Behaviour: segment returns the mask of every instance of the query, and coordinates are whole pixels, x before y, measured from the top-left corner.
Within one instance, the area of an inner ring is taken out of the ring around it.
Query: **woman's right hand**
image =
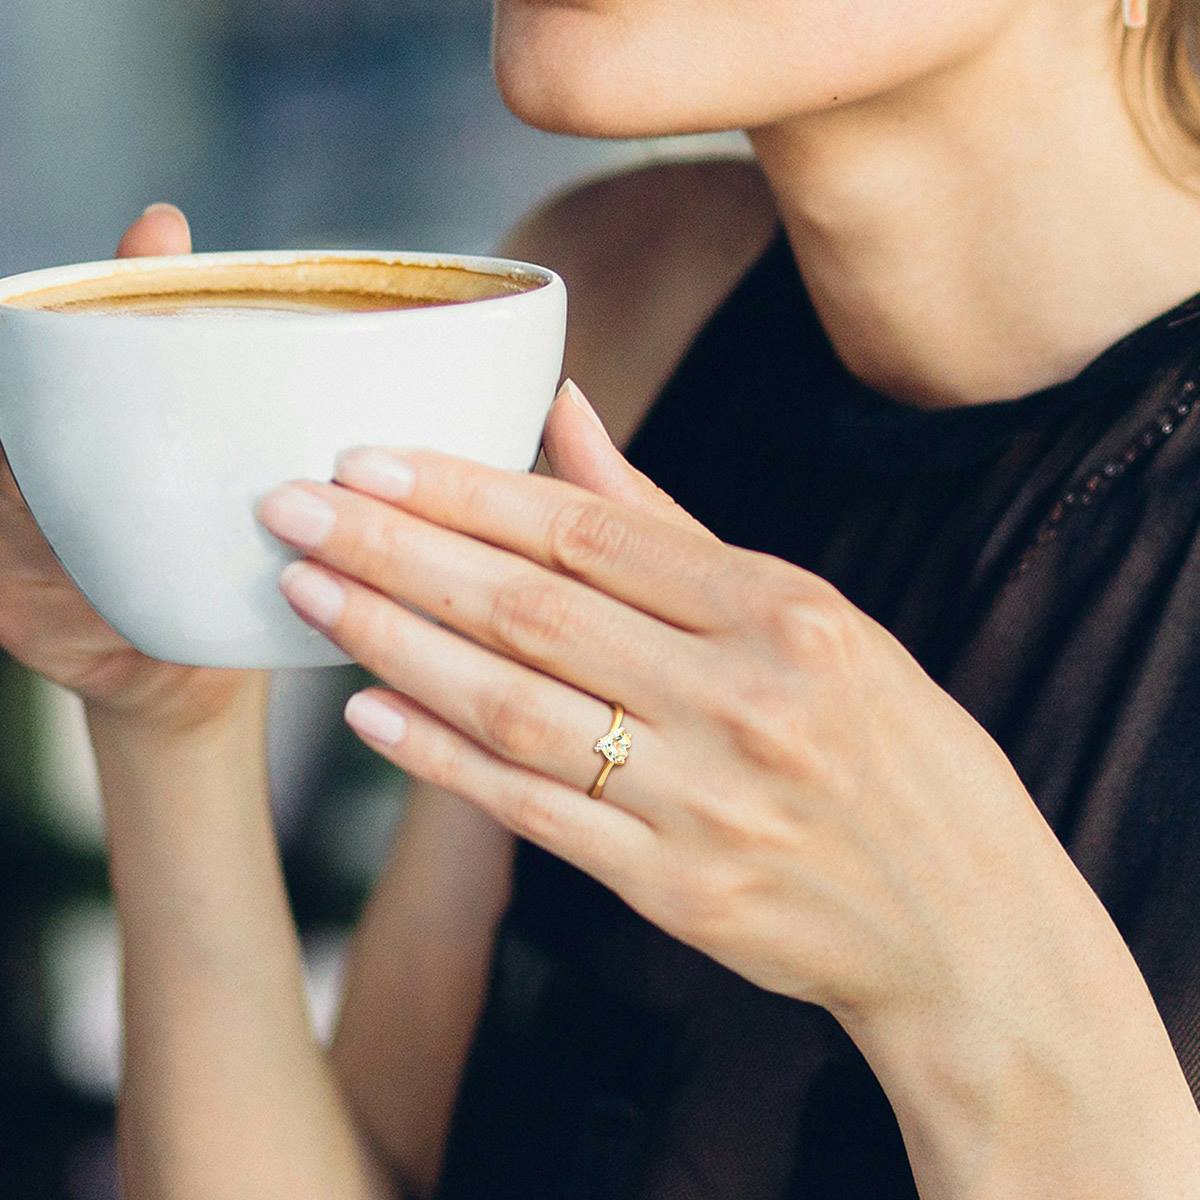
[[[265,703],[267,671],[200,668],[154,660],[134,648],[93,609],[58,562],[26,506],[0,446],[0,647],[23,665],[80,695],[90,709],[165,733],[192,731],[221,720],[246,695],[260,689]],[[130,226],[118,246],[118,257],[191,252],[191,235],[184,213],[172,206],[154,206]]]

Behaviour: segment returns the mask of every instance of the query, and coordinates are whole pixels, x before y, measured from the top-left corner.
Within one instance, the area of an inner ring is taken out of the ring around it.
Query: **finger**
[[[280,590],[301,615],[327,631],[327,635],[364,667],[497,756],[587,793],[605,760],[592,746],[611,726],[612,711],[606,702],[494,653],[409,610],[356,581],[306,561],[290,565],[280,579]],[[637,771],[625,765],[611,771],[604,797],[647,817],[650,811],[646,789],[637,785],[647,778],[674,778],[679,770],[668,762],[667,748],[649,722],[630,712],[624,723],[637,742]],[[321,584],[332,581],[345,591],[343,608],[331,625],[319,608]],[[311,607],[305,597],[316,597],[318,608]]]
[[[665,715],[674,710],[679,695],[689,695],[703,683],[701,640],[582,584],[539,567],[514,554],[424,520],[345,487],[305,481],[274,491],[260,501],[255,512],[266,527],[319,561],[401,603],[413,605],[491,649],[593,695],[616,698],[632,710]],[[315,496],[325,501],[334,516],[318,539],[297,537],[302,530],[288,524],[289,503]]]
[[[595,411],[574,382],[567,379],[552,406],[543,434],[543,448],[554,476],[632,508],[648,512],[710,537],[715,536],[646,475],[631,464],[616,448]]]
[[[127,230],[118,245],[117,258],[190,253],[192,248],[190,228],[186,216],[178,207],[168,204],[151,205]]]
[[[398,767],[470,801],[518,835],[569,862],[619,893],[651,875],[658,836],[644,821],[622,809],[497,758],[413,702],[383,689],[371,688],[350,698],[345,708],[346,719],[366,743]],[[364,695],[381,703],[404,721],[401,729],[381,723],[365,724],[372,711],[359,697]]]
[[[739,618],[742,569],[736,553],[713,538],[551,477],[499,469],[425,449],[406,452],[360,448],[340,455],[334,477],[338,482],[388,501],[424,519],[509,550],[559,574],[578,579],[616,599],[686,630],[699,631],[722,627]],[[407,485],[394,472],[408,472]],[[394,469],[389,483],[385,467]]]

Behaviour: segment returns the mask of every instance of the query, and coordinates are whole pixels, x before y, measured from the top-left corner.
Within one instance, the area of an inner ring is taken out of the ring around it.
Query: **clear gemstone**
[[[604,736],[595,743],[594,750],[604,755],[608,760],[616,765],[621,765],[626,761],[632,743],[631,736],[624,727],[620,726],[611,733]]]

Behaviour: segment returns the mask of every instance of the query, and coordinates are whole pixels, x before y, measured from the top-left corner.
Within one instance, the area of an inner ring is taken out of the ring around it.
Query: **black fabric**
[[[1074,380],[1019,399],[925,413],[862,386],[842,366],[816,317],[782,233],[701,333],[633,440],[628,457],[726,541],[776,554],[828,578],[855,604],[886,625],[998,741],[1136,954],[1195,1093],[1200,1093],[1200,423],[1191,403],[1200,369],[1200,295],[1176,307],[1113,345]],[[501,924],[488,998],[455,1111],[440,1198],[454,1200],[913,1200],[915,1189],[891,1105],[856,1048],[826,1011],[764,992],[650,926],[603,886],[525,842],[519,844],[512,901]]]

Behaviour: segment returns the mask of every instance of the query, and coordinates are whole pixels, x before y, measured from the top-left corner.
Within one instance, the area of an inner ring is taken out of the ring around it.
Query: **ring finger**
[[[389,715],[385,726],[376,719],[364,726],[361,702],[351,698],[346,715],[367,743],[399,767],[472,802],[515,833],[584,870],[632,902],[654,877],[653,866],[661,857],[654,828],[633,813],[616,806],[599,803],[562,784],[498,758],[408,698],[375,690],[358,694],[381,705]]]
[[[496,653],[402,606],[381,593],[322,565],[305,561],[288,569],[280,588],[294,608],[382,681],[429,709],[498,756],[588,792],[605,760],[592,746],[612,725],[609,703]],[[655,806],[639,779],[673,777],[664,742],[649,719],[630,713],[625,725],[636,741],[636,774],[621,766],[610,773],[602,798],[645,817]],[[319,587],[333,581],[345,592],[342,611],[330,622],[312,602]]]

